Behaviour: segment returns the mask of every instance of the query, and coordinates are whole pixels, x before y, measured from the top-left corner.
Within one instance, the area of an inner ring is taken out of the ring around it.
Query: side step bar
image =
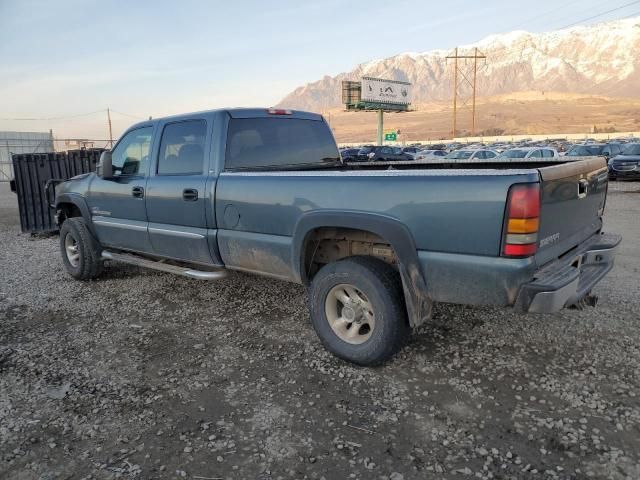
[[[198,270],[187,267],[182,267],[148,259],[131,254],[120,253],[104,250],[101,255],[103,259],[111,260],[170,273],[201,280],[217,280],[226,277],[228,272],[225,270],[210,271]]]

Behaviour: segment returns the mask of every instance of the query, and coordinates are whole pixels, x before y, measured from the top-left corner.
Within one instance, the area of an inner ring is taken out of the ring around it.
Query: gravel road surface
[[[611,183],[605,222],[607,229],[625,235],[614,269],[594,290],[601,300],[597,308],[564,311],[551,315],[520,315],[504,309],[438,305],[433,320],[416,331],[409,346],[388,365],[373,369],[353,367],[324,352],[309,323],[304,287],[237,273],[221,281],[206,283],[113,263],[98,281],[79,283],[64,273],[56,237],[31,237],[20,232],[15,196],[0,182],[0,479],[150,478],[225,479],[425,479],[436,478],[561,479],[640,479],[640,183]]]

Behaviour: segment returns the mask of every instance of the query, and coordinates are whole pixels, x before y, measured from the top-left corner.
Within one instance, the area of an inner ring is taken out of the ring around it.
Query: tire
[[[400,276],[391,266],[376,258],[363,256],[355,256],[328,264],[321,268],[312,281],[310,288],[310,315],[313,326],[325,348],[338,357],[350,362],[364,366],[378,365],[388,360],[406,344],[411,332],[407,316]],[[347,290],[347,286],[351,287],[355,292]]]
[[[64,221],[60,230],[60,246],[63,264],[67,272],[76,279],[81,280],[89,280],[97,277],[102,273],[103,265],[101,258],[101,248],[90,232],[83,218],[79,217],[73,217]]]

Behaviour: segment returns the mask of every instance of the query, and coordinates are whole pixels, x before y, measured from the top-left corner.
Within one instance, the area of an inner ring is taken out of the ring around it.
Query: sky
[[[274,105],[297,86],[352,69],[356,64],[405,52],[421,52],[472,43],[488,35],[520,29],[535,32],[553,30],[631,2],[622,0],[604,3],[599,0],[508,0],[463,1],[357,0],[233,0],[126,1],[114,0],[0,0],[0,130],[33,131],[54,131],[55,137],[109,138],[105,108],[112,109],[114,138],[137,119],[222,107]],[[594,23],[640,13],[640,1],[586,23]],[[39,120],[14,120],[32,117]]]

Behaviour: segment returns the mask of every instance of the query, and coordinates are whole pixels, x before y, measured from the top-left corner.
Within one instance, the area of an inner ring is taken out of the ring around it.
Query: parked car
[[[358,154],[360,150],[360,148],[347,148],[341,150],[340,153],[342,160],[347,162],[350,161],[358,161]]]
[[[463,149],[459,150],[454,150],[442,158],[446,160],[465,161],[475,161],[488,160],[497,157],[497,153],[491,150],[483,149]]]
[[[528,159],[535,160],[537,159],[542,160],[551,160],[559,158],[558,152],[555,149],[547,147],[521,147],[505,150],[500,156],[501,159],[528,160]]]
[[[608,163],[609,173],[609,178],[615,180],[623,178],[626,179],[640,179],[640,143],[631,143],[626,145],[622,153],[610,159]]]
[[[358,161],[402,161],[413,160],[413,157],[403,152],[399,147],[385,146],[369,146],[361,149],[358,154]]]
[[[603,156],[608,159],[621,153],[624,149],[624,145],[620,143],[615,143],[614,143],[579,145],[575,145],[569,150],[567,152],[565,156],[570,157],[599,156]]]
[[[434,144],[428,145],[426,146],[430,149],[439,150],[447,150],[447,145],[443,143],[438,143],[440,144]]]
[[[408,147],[404,147],[401,149],[402,153],[406,154],[414,160],[415,156],[420,149],[419,147],[414,146],[410,146]]]
[[[448,154],[443,150],[435,149],[430,149],[428,150],[422,150],[417,153],[414,158],[417,161],[422,160],[437,159],[441,159]]]
[[[595,285],[610,271],[620,236],[600,232],[607,188],[606,165],[602,157],[579,161],[568,170],[563,164],[540,168],[535,162],[517,168],[487,169],[481,162],[465,164],[451,172],[409,162],[391,170],[385,165],[343,165],[329,126],[320,114],[279,109],[232,109],[208,111],[144,121],[129,128],[110,151],[103,152],[97,172],[78,176],[56,186],[55,206],[63,265],[70,276],[82,281],[100,276],[104,260],[137,265],[201,280],[219,280],[235,269],[309,286],[310,321],[325,347],[339,357],[361,365],[381,364],[405,344],[412,328],[429,319],[435,302],[509,306],[525,312],[553,312],[583,301]],[[257,312],[253,321],[268,322],[268,316]]]

